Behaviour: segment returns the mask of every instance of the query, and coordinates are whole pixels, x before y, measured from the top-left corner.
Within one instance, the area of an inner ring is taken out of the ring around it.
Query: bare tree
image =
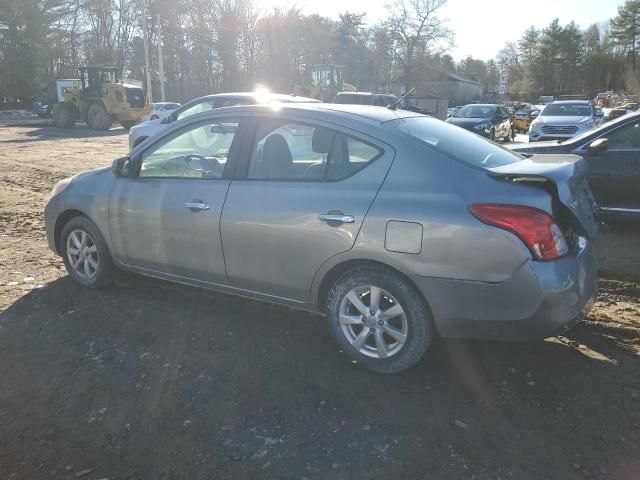
[[[414,84],[414,72],[416,65],[416,57],[442,53],[452,43],[453,33],[438,15],[439,11],[446,5],[447,0],[397,0],[385,7],[392,13],[385,23],[390,33],[392,40],[395,59],[401,68],[403,76],[403,84],[408,91]]]

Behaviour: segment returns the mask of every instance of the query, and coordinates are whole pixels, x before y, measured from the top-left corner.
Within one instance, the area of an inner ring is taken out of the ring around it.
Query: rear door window
[[[275,120],[265,120],[260,123],[256,133],[256,141],[252,152],[247,175],[249,179],[272,180],[327,181],[341,180],[354,174],[378,158],[384,152],[380,148],[362,140],[323,126]]]

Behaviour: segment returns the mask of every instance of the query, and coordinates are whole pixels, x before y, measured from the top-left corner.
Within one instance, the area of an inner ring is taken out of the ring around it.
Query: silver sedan
[[[596,292],[596,267],[590,242],[597,230],[594,201],[585,179],[585,163],[575,155],[523,157],[469,132],[429,117],[383,107],[310,104],[221,108],[181,120],[105,168],[83,173],[57,183],[44,213],[49,247],[62,257],[72,279],[86,287],[108,286],[119,269],[322,313],[342,351],[362,365],[377,372],[393,373],[410,367],[421,358],[435,336],[511,340],[546,337],[563,331],[578,321]]]

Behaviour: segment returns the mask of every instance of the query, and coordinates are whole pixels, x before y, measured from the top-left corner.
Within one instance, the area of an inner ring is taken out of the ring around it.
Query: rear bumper
[[[428,300],[433,312],[438,331],[444,337],[519,341],[553,336],[565,331],[580,321],[584,312],[590,308],[597,292],[597,264],[591,246],[586,239],[581,238],[570,255],[552,262],[527,261],[506,282],[496,283],[474,282],[417,277],[412,278]]]

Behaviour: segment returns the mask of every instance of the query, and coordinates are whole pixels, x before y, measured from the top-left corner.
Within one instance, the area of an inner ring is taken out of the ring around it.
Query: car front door
[[[116,257],[126,265],[149,272],[222,285],[226,280],[219,226],[220,216],[229,185],[229,172],[235,158],[242,120],[235,118],[222,118],[193,123],[157,141],[131,160],[132,170],[137,170],[132,178],[118,178],[111,193],[109,204],[109,226]]]
[[[599,206],[604,209],[611,208],[632,210],[628,213],[640,213],[640,121],[636,120],[618,127],[599,138],[607,138],[607,149],[600,152],[587,148],[580,152],[588,163],[588,176],[590,185]]]
[[[256,119],[254,140],[245,156],[245,165],[239,169],[244,177],[232,181],[222,215],[221,231],[228,277],[231,285],[242,289],[299,301],[308,299],[313,278],[323,263],[332,257],[352,248],[365,216],[394,158],[393,148],[374,139],[341,127],[338,131],[325,124],[273,117]]]

